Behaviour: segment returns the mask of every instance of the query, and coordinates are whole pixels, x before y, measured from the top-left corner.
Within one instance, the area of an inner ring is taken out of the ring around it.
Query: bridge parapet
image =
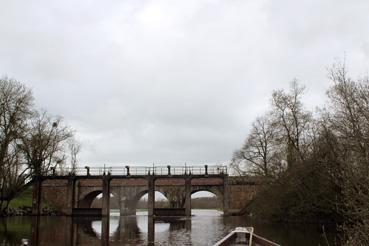
[[[151,167],[143,166],[133,166],[123,165],[119,167],[118,166],[110,167],[92,167],[86,166],[83,168],[66,168],[61,171],[52,170],[45,176],[69,176],[73,175],[80,176],[86,175],[87,176],[99,176],[107,174],[121,176],[138,176],[153,175],[160,176],[165,175],[169,176],[176,175],[214,175],[227,174],[227,167],[222,165],[212,166],[205,165],[203,166],[169,166],[171,165],[163,166],[155,166]]]

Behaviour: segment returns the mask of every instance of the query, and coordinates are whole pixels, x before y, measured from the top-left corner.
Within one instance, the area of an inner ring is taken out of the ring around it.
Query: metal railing
[[[75,169],[67,168],[60,170],[51,169],[47,174],[47,176],[63,176],[76,175],[81,176],[85,175],[90,176],[98,176],[110,174],[111,175],[136,176],[141,175],[202,175],[212,175],[227,174],[227,167],[220,165],[214,165],[192,166],[154,166],[150,167],[146,166],[135,166],[121,165],[123,166],[105,167],[94,167],[86,166],[83,168],[80,167]]]

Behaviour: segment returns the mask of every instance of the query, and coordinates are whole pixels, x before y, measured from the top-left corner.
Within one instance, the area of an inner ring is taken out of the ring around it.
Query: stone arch
[[[193,187],[191,190],[191,196],[196,193],[199,192],[204,191],[209,192],[215,195],[216,197],[222,205],[223,210],[224,208],[224,196],[223,189],[220,189],[216,187]]]
[[[102,194],[102,190],[101,188],[99,189],[95,189],[87,191],[83,193],[79,196],[78,205],[79,208],[91,208],[91,206],[93,202],[98,195]],[[118,197],[118,195],[114,192],[110,192],[113,196]]]
[[[144,189],[136,193],[132,198],[130,204],[129,210],[134,212],[136,211],[137,205],[139,201],[144,195],[148,193],[148,189]],[[164,190],[160,189],[155,189],[155,192],[160,192],[169,202],[169,199]]]
[[[202,191],[206,191],[212,193],[218,197],[219,199],[223,200],[223,189],[220,189],[216,187],[192,187],[191,191],[191,195],[198,192]]]
[[[102,193],[102,190],[96,190],[87,194],[81,199],[78,202],[78,207],[81,208],[91,208],[92,203],[95,198]]]

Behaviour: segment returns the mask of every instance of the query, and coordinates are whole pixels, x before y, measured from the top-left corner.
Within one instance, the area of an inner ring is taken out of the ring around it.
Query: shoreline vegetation
[[[250,132],[241,148],[234,153],[231,166],[237,175],[259,176],[263,182],[253,200],[243,212],[259,219],[286,223],[291,222],[315,222],[321,224],[334,224],[340,234],[343,245],[369,245],[369,100],[369,75],[354,79],[349,76],[345,63],[335,63],[329,70],[329,79],[333,83],[326,93],[328,101],[314,111],[307,110],[303,102],[305,88],[297,80],[293,80],[289,90],[277,90],[272,93],[270,106],[268,111],[253,122]]]
[[[24,191],[13,199],[12,200],[9,204],[8,207],[0,217],[21,216],[31,216],[32,214],[32,188],[29,187]],[[48,215],[52,216],[54,215],[58,215],[58,211],[45,201],[42,201],[41,206],[42,207],[41,214],[44,215]]]

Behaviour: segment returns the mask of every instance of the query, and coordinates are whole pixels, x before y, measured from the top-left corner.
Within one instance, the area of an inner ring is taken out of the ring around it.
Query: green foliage
[[[32,207],[32,188],[30,187],[18,195],[9,203],[9,207],[13,208]],[[43,200],[41,203],[41,207],[47,207],[52,208],[52,207],[47,201]]]

